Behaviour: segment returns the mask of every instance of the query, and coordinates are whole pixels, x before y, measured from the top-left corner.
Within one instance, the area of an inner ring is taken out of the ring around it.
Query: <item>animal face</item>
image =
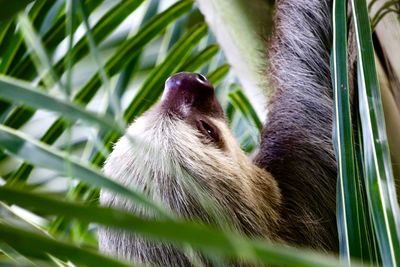
[[[170,77],[165,84],[165,90],[160,103],[153,109],[157,116],[161,116],[163,120],[171,121],[169,120],[180,121],[192,128],[191,134],[200,140],[188,139],[194,142],[192,148],[205,145],[223,150],[225,146],[224,138],[230,138],[224,135],[221,128],[227,126],[222,108],[215,96],[214,90],[213,86],[209,83],[205,77],[200,74],[188,73],[183,72]],[[180,128],[175,128],[176,133],[180,132]],[[203,145],[198,144],[198,141],[202,141]],[[184,140],[180,140],[182,143]]]

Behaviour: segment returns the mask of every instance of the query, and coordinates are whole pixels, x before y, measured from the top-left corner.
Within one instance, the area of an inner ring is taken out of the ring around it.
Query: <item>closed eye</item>
[[[197,127],[200,132],[211,141],[217,145],[220,148],[222,143],[219,131],[214,125],[204,120],[201,119],[197,121]]]

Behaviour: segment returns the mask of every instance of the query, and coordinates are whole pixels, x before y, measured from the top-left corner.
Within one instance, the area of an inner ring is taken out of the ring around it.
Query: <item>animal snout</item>
[[[221,106],[216,98],[214,88],[204,75],[196,73],[180,72],[168,78],[166,82],[161,104],[162,108],[166,110],[177,114],[184,117],[189,116],[194,113],[199,113],[215,117],[223,117],[223,111]]]

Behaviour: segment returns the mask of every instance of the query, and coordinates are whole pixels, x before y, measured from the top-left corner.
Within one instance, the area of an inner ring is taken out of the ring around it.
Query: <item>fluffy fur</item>
[[[233,137],[223,117],[193,108],[183,102],[173,111],[163,108],[166,98],[133,123],[115,147],[104,167],[105,173],[124,185],[142,191],[152,199],[160,202],[177,214],[188,219],[199,220],[221,227],[227,227],[247,235],[260,237],[297,246],[304,246],[327,250],[337,250],[337,236],[335,222],[335,201],[336,167],[331,141],[332,115],[332,96],[329,71],[330,33],[330,0],[281,0],[276,2],[275,29],[269,50],[271,82],[276,88],[276,92],[269,105],[268,119],[262,134],[260,150],[253,162],[246,157]],[[169,245],[149,242],[139,237],[120,231],[104,228],[99,231],[99,242],[101,250],[129,260],[160,266],[191,266],[187,254]],[[101,203],[122,208],[143,216],[152,216],[149,212],[107,191],[101,191]],[[213,142],[206,138],[192,120],[205,119],[218,130],[219,142]],[[208,260],[200,255],[206,265],[212,265]]]
[[[125,137],[121,138],[114,148],[104,167],[105,173],[114,178],[124,185],[142,191],[152,199],[161,203],[184,218],[201,220],[222,227],[228,227],[248,235],[263,236],[276,239],[275,230],[279,224],[278,210],[280,203],[280,194],[276,183],[266,171],[252,164],[241,150],[224,121],[210,118],[220,131],[226,145],[221,148],[203,138],[199,132],[174,114],[162,111],[158,105],[130,126]],[[123,232],[100,229],[99,242],[101,250],[114,254],[126,259],[137,260],[162,266],[183,266],[188,264],[186,257],[180,252],[169,246],[151,243]],[[104,190],[101,195],[101,203],[122,208],[144,216],[151,216],[148,212],[126,200]]]
[[[335,216],[336,164],[331,141],[332,129],[332,94],[329,64],[329,54],[331,50],[331,1],[323,0],[282,0],[277,2],[275,32],[269,50],[269,73],[272,85],[276,88],[276,92],[269,106],[268,122],[263,132],[260,152],[254,160],[258,165],[267,169],[277,181],[282,192],[283,198],[283,211],[287,224],[281,230],[285,240],[291,243],[332,250],[336,250],[338,245]]]

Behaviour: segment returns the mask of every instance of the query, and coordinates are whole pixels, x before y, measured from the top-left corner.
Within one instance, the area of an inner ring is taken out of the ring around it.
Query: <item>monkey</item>
[[[338,251],[338,241],[336,225],[336,187],[337,167],[332,144],[332,115],[333,105],[329,63],[329,56],[331,48],[331,0],[277,0],[274,17],[274,29],[266,50],[269,61],[266,74],[269,83],[276,89],[269,102],[267,119],[261,134],[260,146],[256,155],[250,160],[242,150],[230,130],[222,108],[209,81],[201,74],[182,72],[168,78],[161,100],[133,122],[128,128],[125,135],[116,143],[104,166],[105,174],[127,187],[141,191],[151,199],[157,201],[182,218],[199,221],[222,228],[228,228],[250,237],[257,237],[298,247],[304,247],[333,252]],[[191,266],[191,259],[184,251],[166,243],[157,243],[123,231],[103,227],[99,229],[98,238],[101,251],[130,261],[159,266]],[[102,189],[100,199],[101,205],[121,208],[144,217],[154,217],[151,212],[108,191]],[[198,255],[206,266],[213,266],[212,262],[202,255]],[[228,263],[240,267],[240,262]]]

